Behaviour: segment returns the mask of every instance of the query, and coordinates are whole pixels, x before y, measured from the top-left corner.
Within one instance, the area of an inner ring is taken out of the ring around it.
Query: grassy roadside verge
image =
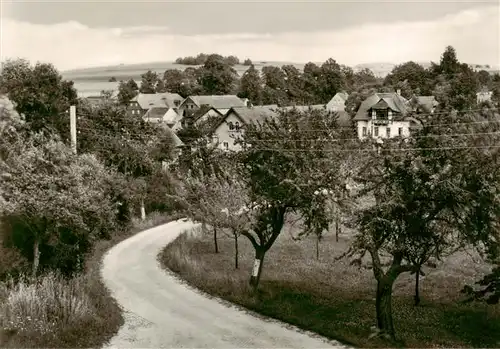
[[[11,297],[9,310],[2,310],[7,313],[14,311],[18,314],[34,314],[13,320],[12,328],[4,328],[0,332],[0,348],[99,348],[115,335],[124,322],[120,307],[112,297],[101,279],[100,272],[102,258],[111,247],[141,231],[178,219],[178,215],[164,215],[152,213],[145,222],[135,221],[132,229],[121,234],[114,236],[109,240],[103,240],[96,243],[93,251],[86,261],[86,271],[83,275],[68,282],[53,274],[42,279],[37,286],[22,284],[15,286],[15,297]],[[42,322],[47,313],[57,311],[57,315],[51,314],[51,319],[55,319],[53,323]],[[6,299],[8,290],[4,289],[2,299],[2,290],[0,287],[0,302]]]
[[[327,236],[320,246],[320,259],[316,260],[315,239],[296,242],[283,233],[266,257],[263,278],[258,296],[250,294],[247,284],[253,261],[252,247],[244,238],[240,238],[240,270],[234,270],[233,240],[222,236],[219,241],[220,253],[215,254],[211,236],[203,236],[199,239],[182,235],[164,249],[159,257],[163,264],[196,288],[259,313],[297,326],[357,347],[387,347],[395,344],[378,339],[370,339],[371,327],[375,324],[374,279],[371,271],[350,266],[348,261],[333,262],[334,258],[342,253],[348,247],[349,237],[342,236],[338,244],[333,236]],[[415,308],[412,302],[414,279],[408,275],[400,279],[395,286],[393,305],[396,329],[400,341],[397,345],[401,347],[500,347],[500,308],[477,304],[465,305],[458,303],[463,285],[476,279],[488,267],[473,260],[466,254],[458,254],[451,257],[436,269],[426,270],[427,274],[421,281],[422,304]]]

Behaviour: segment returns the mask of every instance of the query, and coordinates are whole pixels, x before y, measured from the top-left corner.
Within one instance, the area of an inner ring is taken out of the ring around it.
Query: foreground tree
[[[498,140],[476,136],[469,132],[469,137],[458,138],[446,137],[448,133],[455,134],[464,133],[469,126],[450,123],[451,119],[442,119],[449,122],[445,127],[424,127],[416,139],[408,141],[396,140],[383,145],[379,156],[375,152],[359,177],[366,193],[370,194],[372,204],[358,209],[356,221],[359,232],[349,254],[358,256],[358,264],[367,252],[371,257],[373,273],[377,281],[376,302],[377,323],[380,333],[395,339],[391,302],[393,285],[400,275],[406,272],[418,272],[425,261],[432,256],[439,259],[451,249],[459,248],[470,242],[492,249],[491,239],[497,241],[497,223],[500,216],[500,204],[497,199],[500,189],[498,178],[498,150],[492,147]]]
[[[117,207],[112,197],[112,186],[113,174],[92,156],[74,156],[70,148],[59,142],[38,135],[24,140],[22,145],[17,145],[15,153],[5,159],[2,164],[4,174],[1,189],[4,202],[0,211],[0,218],[8,233],[4,239],[17,248],[32,262],[32,276],[36,277],[41,262],[46,267],[56,268],[67,274],[82,270],[83,266],[79,261],[83,260],[82,256],[90,249],[94,240],[108,236],[117,226],[115,211]]]

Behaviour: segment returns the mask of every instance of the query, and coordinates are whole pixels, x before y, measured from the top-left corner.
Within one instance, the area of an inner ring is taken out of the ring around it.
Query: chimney
[[[397,89],[396,92],[398,95],[401,95],[401,89]]]

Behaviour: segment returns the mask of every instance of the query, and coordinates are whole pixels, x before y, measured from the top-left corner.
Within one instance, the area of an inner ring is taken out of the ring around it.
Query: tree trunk
[[[144,202],[145,201],[141,200],[141,205],[140,209],[141,215],[141,220],[143,220],[143,222],[146,218],[146,214]]]
[[[414,305],[417,306],[420,304],[419,287],[420,269],[419,267],[415,275],[415,292],[414,301]]]
[[[253,288],[255,292],[256,291],[258,287],[259,284],[262,271],[264,258],[265,254],[265,250],[261,249],[256,250],[254,265],[250,279],[250,284]]]
[[[316,241],[316,259],[319,260],[319,236],[318,234]]]
[[[213,231],[214,241],[215,253],[219,253],[218,243],[217,234],[217,228],[215,227],[214,226]]]
[[[32,270],[32,276],[34,280],[36,277],[39,265],[40,257],[39,244],[39,240],[35,238],[33,256],[34,257],[33,261]]]
[[[234,238],[235,254],[234,256],[235,260],[235,269],[238,269],[239,267],[239,252],[238,239],[238,235],[236,234],[234,234]]]
[[[377,281],[376,304],[377,323],[379,330],[384,334],[388,335],[393,339],[395,339],[395,333],[392,314],[392,290],[395,279],[385,276],[378,280]]]
[[[339,241],[339,237],[340,227],[338,213],[337,214],[335,221],[335,227],[336,237],[336,241],[337,243]]]

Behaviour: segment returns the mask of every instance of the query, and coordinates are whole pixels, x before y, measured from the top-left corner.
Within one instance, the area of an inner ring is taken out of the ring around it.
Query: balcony
[[[378,119],[372,119],[372,123],[375,125],[386,125],[390,124],[391,120],[387,119],[380,119],[376,118]]]

